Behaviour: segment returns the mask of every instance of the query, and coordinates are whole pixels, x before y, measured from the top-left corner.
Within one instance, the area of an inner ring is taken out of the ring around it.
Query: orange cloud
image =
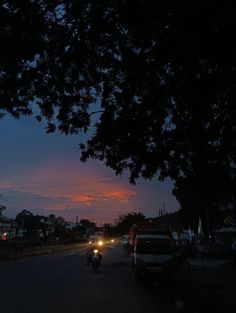
[[[86,195],[73,195],[71,199],[74,201],[79,202],[88,202],[93,200],[93,197]]]
[[[84,194],[74,194],[71,198],[72,201],[79,202],[85,202],[90,204],[92,202],[91,201],[107,200],[117,200],[121,202],[128,202],[130,198],[131,197],[136,195],[136,193],[128,191],[116,190],[112,190],[104,192],[100,192],[99,190],[92,192],[92,195]]]
[[[106,198],[111,199],[115,199],[126,202],[130,199],[129,198],[135,195],[136,195],[136,193],[128,191],[108,191],[104,193],[103,192],[103,197]]]

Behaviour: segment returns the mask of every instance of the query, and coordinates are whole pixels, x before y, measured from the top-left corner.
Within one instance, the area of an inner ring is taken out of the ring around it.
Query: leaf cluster
[[[2,49],[0,55],[0,105],[1,113],[8,112],[16,117],[34,112],[37,106],[37,119],[46,119],[48,132],[58,130],[66,134],[70,134],[88,130],[96,107],[95,102],[99,97],[101,105],[96,123],[94,135],[85,144],[81,144],[83,162],[90,158],[102,160],[118,174],[128,170],[132,184],[141,176],[149,179],[158,174],[161,180],[168,176],[175,180],[178,188],[183,186],[183,180],[198,189],[198,195],[206,187],[213,185],[207,196],[209,201],[225,186],[232,189],[236,156],[236,92],[236,49],[234,43],[236,24],[233,1],[218,3],[212,0],[179,1],[108,0],[104,1],[86,0],[77,1],[67,0],[46,1],[26,0],[18,1],[6,0],[1,2],[0,15],[0,37]],[[199,188],[204,180],[204,188]]]

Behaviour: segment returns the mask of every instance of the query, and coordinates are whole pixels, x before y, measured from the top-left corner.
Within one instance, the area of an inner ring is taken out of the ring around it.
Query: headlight
[[[100,246],[104,245],[103,244],[103,241],[99,241],[98,244]]]
[[[115,241],[112,239],[109,241],[113,243]]]

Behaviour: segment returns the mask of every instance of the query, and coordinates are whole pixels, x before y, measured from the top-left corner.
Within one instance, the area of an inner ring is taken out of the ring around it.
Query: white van
[[[153,277],[162,276],[169,276],[173,269],[174,251],[173,247],[173,243],[170,236],[162,234],[137,234],[135,238],[134,252],[133,257],[133,267],[135,278],[138,280],[145,276]]]

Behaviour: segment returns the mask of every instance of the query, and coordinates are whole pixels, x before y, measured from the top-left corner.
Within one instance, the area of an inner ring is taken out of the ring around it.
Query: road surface
[[[97,274],[93,273],[91,268],[86,265],[85,251],[85,247],[80,245],[76,246],[74,250],[53,254],[35,257],[31,257],[4,263],[0,263],[0,313],[117,313],[167,313],[175,311],[175,304],[172,296],[165,289],[152,285],[142,286],[135,281],[130,269],[130,262],[129,258],[122,255],[122,247],[118,244],[110,245],[104,248],[102,265]]]
[[[0,313],[134,313],[173,313],[177,312],[198,313],[221,312],[234,313],[236,306],[236,268],[226,269],[191,268],[186,271],[177,271],[173,280],[169,285],[140,284],[135,281],[131,271],[129,257],[123,256],[122,246],[117,244],[104,247],[102,266],[97,273],[93,273],[92,269],[86,265],[86,259],[85,255],[87,246],[78,245],[72,250],[64,252],[41,256],[25,258],[4,263],[0,263]]]

